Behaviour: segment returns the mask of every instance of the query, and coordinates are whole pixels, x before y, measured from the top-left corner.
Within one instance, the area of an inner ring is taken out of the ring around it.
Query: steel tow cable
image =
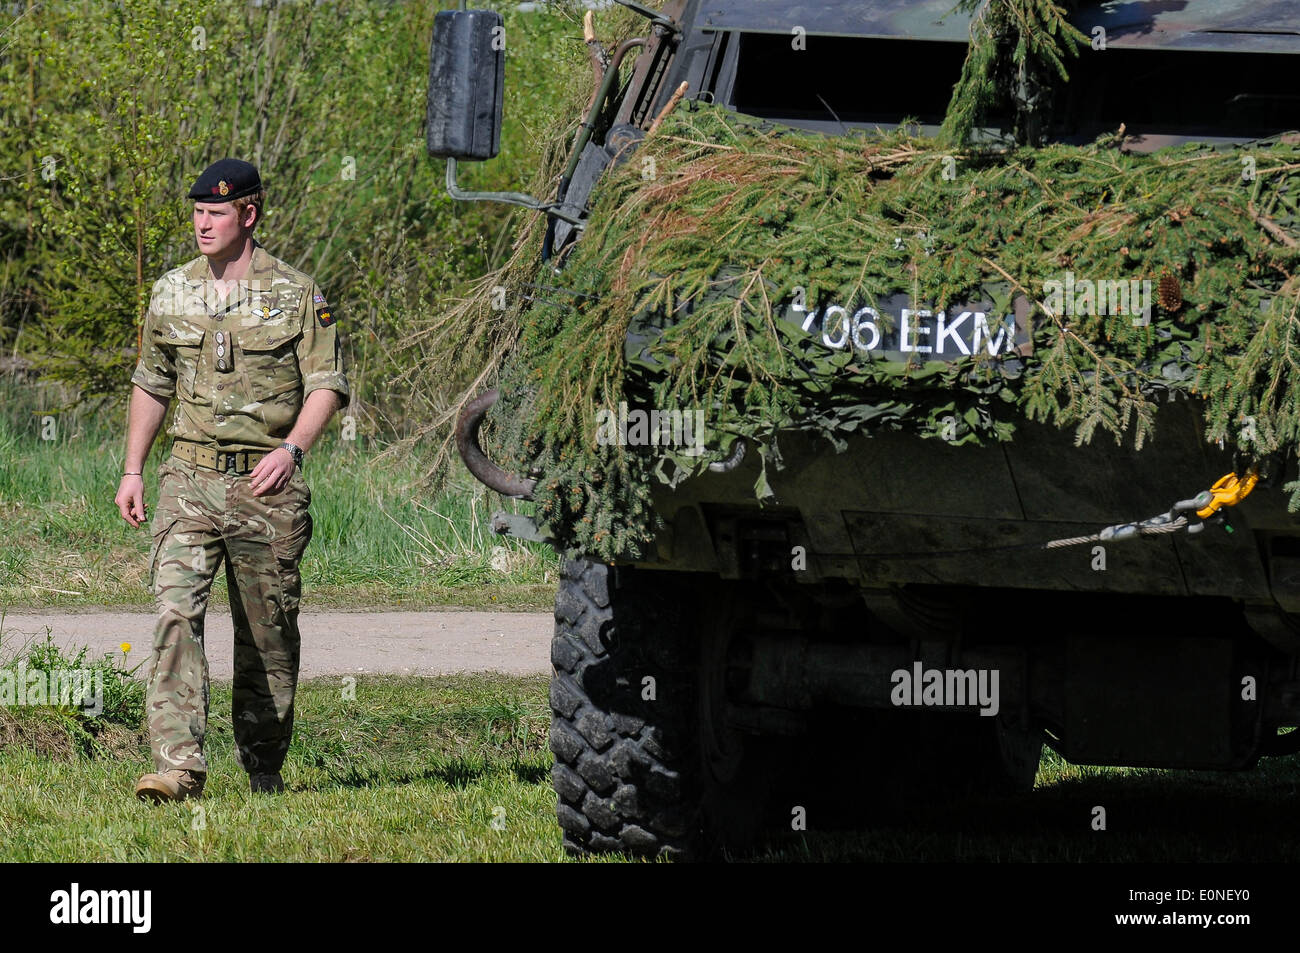
[[[1186,528],[1189,536],[1203,531],[1207,523],[1222,507],[1235,505],[1250,494],[1258,481],[1258,473],[1252,470],[1240,479],[1234,471],[1221,478],[1208,490],[1202,491],[1192,498],[1175,502],[1168,512],[1143,521],[1109,526],[1092,535],[1059,539],[1042,544],[1042,549],[1053,549],[1088,543],[1127,539],[1136,536],[1174,533]],[[1194,510],[1200,521],[1192,523],[1185,514]]]
[[[1240,478],[1234,471],[1221,478],[1208,490],[1202,491],[1192,498],[1175,502],[1169,511],[1139,522],[1111,525],[1092,535],[1063,538],[1049,541],[943,551],[853,554],[822,554],[824,558],[851,558],[857,560],[924,559],[980,553],[1005,552],[1019,550],[1051,550],[1089,543],[1117,541],[1143,536],[1166,535],[1185,530],[1190,536],[1202,532],[1210,521],[1222,521],[1221,508],[1235,505],[1249,495],[1259,481],[1258,473],[1252,469]],[[1186,514],[1192,511],[1198,518],[1194,523]],[[1233,527],[1225,524],[1226,531],[1231,532]]]

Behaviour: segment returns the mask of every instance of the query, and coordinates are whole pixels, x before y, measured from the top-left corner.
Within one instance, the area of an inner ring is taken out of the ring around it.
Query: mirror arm
[[[562,201],[571,181],[582,152],[591,138],[597,118],[618,79],[622,60],[631,49],[646,46],[647,38],[632,38],[621,44],[616,51],[604,75],[598,92],[579,131],[568,163],[556,194]],[[516,205],[543,212],[581,229],[586,225],[583,219],[562,210],[560,203],[548,203],[525,193],[468,191],[460,189],[457,183],[457,159],[446,157],[446,190],[453,199],[465,201],[494,201]],[[631,0],[615,0],[619,3],[650,19],[656,26],[672,32],[680,32],[678,25],[670,19]],[[460,0],[459,9],[466,10],[466,0]]]
[[[494,201],[517,205],[544,212],[580,228],[585,224],[582,220],[559,210],[559,205],[552,203],[547,203],[527,194],[515,192],[496,192],[462,191],[457,184],[457,160],[451,157],[447,157],[446,186],[449,195],[454,199],[466,201]]]

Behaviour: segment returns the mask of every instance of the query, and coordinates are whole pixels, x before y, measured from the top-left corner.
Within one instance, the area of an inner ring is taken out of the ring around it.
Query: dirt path
[[[550,673],[550,640],[554,622],[551,613],[480,612],[476,611],[346,612],[302,612],[299,625],[302,638],[301,678],[354,673],[376,673],[428,675],[488,671],[516,674]],[[5,613],[0,634],[0,657],[8,657],[25,642],[44,640],[47,632],[62,648],[90,647],[90,655],[121,654],[120,643],[131,644],[126,664],[146,663],[138,674],[146,675],[152,640],[153,616],[144,612],[39,612]],[[212,607],[207,613],[205,641],[213,679],[231,679],[233,671],[233,630],[229,611]]]

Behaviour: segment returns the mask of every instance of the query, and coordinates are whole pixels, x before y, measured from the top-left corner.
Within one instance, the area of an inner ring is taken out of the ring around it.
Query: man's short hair
[[[257,208],[257,215],[253,224],[253,230],[261,222],[265,213],[266,193],[264,189],[260,189],[253,194],[235,199],[231,203],[238,219],[242,220],[244,210],[251,205]]]

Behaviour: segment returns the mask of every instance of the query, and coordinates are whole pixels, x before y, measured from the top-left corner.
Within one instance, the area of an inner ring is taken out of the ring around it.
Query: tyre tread
[[[653,587],[631,570],[621,570],[593,560],[570,560],[563,566],[556,604],[552,659],[555,666],[550,692],[552,715],[550,746],[556,757],[551,779],[557,795],[557,818],[564,833],[564,849],[572,854],[619,850],[633,855],[685,859],[695,856],[701,832],[698,808],[692,806],[695,755],[686,723],[694,696],[678,687],[693,684],[689,665],[684,664],[683,629],[676,604],[655,596]],[[661,689],[655,703],[641,700],[642,677],[652,673]]]

